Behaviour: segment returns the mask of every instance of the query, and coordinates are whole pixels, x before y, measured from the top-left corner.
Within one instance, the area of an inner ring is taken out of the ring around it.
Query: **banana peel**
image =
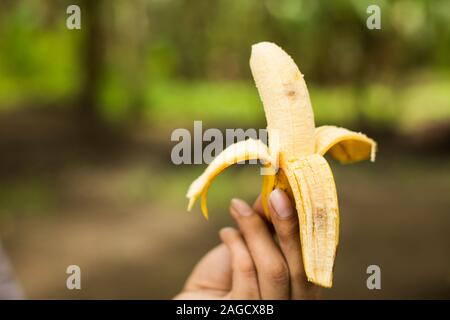
[[[201,176],[192,183],[187,192],[189,200],[188,211],[192,208],[196,200],[201,196],[201,210],[208,219],[206,200],[208,188],[213,180],[218,174],[231,165],[245,160],[260,159],[264,166],[261,196],[265,214],[270,221],[268,198],[271,191],[276,188],[284,189],[294,202],[298,214],[302,257],[308,281],[324,287],[332,287],[333,269],[337,246],[339,241],[339,214],[337,194],[332,171],[323,155],[327,153],[340,162],[346,164],[367,159],[375,160],[376,142],[364,134],[333,126],[315,127],[314,116],[306,84],[302,75],[292,58],[278,46],[269,42],[262,42],[252,46],[250,65],[254,80],[264,107],[269,138],[269,146],[258,140],[250,139],[236,143],[228,147],[214,159]]]

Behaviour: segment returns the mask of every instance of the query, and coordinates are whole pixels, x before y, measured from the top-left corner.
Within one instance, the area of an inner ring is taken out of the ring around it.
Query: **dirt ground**
[[[49,120],[49,135],[22,122],[14,127],[0,126],[0,136],[11,137],[0,141],[0,147],[8,156],[0,160],[0,230],[4,246],[12,261],[17,277],[29,298],[92,298],[157,299],[170,298],[177,293],[196,261],[219,241],[217,233],[220,228],[233,223],[226,213],[227,203],[232,196],[240,196],[250,201],[257,195],[260,181],[254,170],[233,170],[218,178],[211,191],[210,198],[211,220],[205,223],[198,211],[186,213],[184,194],[189,183],[203,167],[167,165],[171,143],[160,145],[154,141],[141,141],[139,133],[133,146],[96,149],[82,148],[76,143],[77,135],[66,128],[58,135],[57,121]],[[360,298],[364,299],[397,298],[450,298],[450,157],[420,154],[406,154],[393,148],[384,149],[382,140],[377,162],[343,166],[331,161],[339,194],[341,217],[341,238],[335,269],[334,287],[324,291],[324,298]],[[66,267],[72,264],[80,265],[82,272],[82,289],[70,291],[66,287]],[[366,268],[373,264],[380,266],[382,274],[382,290],[368,290],[366,286]],[[28,139],[12,138],[14,130],[26,130]],[[244,185],[255,185],[252,191]]]

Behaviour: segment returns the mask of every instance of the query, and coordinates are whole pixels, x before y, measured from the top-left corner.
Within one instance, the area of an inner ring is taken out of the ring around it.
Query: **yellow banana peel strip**
[[[188,211],[190,211],[197,198],[201,195],[201,206],[202,212],[206,219],[208,219],[208,213],[206,201],[206,197],[209,186],[215,177],[228,167],[239,162],[249,160],[260,159],[266,165],[270,165],[272,162],[267,146],[259,140],[249,139],[231,145],[220,153],[210,164],[201,176],[194,181],[188,189],[187,196],[190,200],[188,206]]]
[[[231,145],[215,158],[202,175],[190,185],[187,195],[189,199],[188,211],[200,195],[203,215],[208,218],[206,203],[207,191],[212,180],[227,167],[244,160],[261,159],[265,165],[274,168],[279,165],[279,170],[263,176],[262,190],[261,194],[265,214],[269,219],[268,196],[275,187],[285,190],[294,202],[298,214],[302,254],[305,270],[308,280],[324,287],[331,287],[335,255],[339,239],[339,215],[336,188],[331,170],[323,155],[328,152],[341,163],[350,163],[366,159],[375,160],[376,144],[374,140],[363,134],[332,126],[315,127],[314,116],[306,84],[303,76],[295,63],[289,55],[274,43],[262,42],[252,46],[250,66],[264,109],[268,125],[269,141],[268,147],[260,141],[251,139]]]
[[[338,203],[334,180],[331,170],[327,162],[321,155],[315,154],[294,160],[288,164],[286,172],[294,197],[299,218],[300,234],[302,245],[303,262],[308,280],[325,287],[331,287],[332,283],[332,272],[338,239],[339,225]]]
[[[322,155],[328,152],[337,160],[343,164],[346,164],[363,160],[370,159],[373,163],[375,160],[376,146],[376,142],[364,134],[351,131],[347,129],[333,126],[322,126],[315,129],[314,140],[315,138],[315,152]]]

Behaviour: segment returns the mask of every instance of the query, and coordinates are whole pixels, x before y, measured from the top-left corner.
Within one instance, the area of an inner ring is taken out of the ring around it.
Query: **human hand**
[[[302,261],[299,236],[298,217],[288,197],[283,191],[276,189],[271,194],[269,200],[270,215],[273,226],[270,226],[264,217],[261,202],[259,198],[252,207],[240,199],[232,199],[229,211],[238,224],[239,231],[233,228],[224,228],[219,232],[223,243],[212,250],[199,262],[190,276],[183,290],[175,299],[312,299],[317,298],[319,288],[307,281]]]

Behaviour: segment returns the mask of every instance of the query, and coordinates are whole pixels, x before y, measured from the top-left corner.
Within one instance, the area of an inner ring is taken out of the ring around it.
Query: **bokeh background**
[[[450,298],[450,2],[446,0],[351,1],[283,0],[128,0],[63,1],[37,0],[0,0],[0,236],[28,298],[170,298],[177,293],[197,260],[218,242],[218,229],[233,224],[227,213],[229,199],[236,196],[252,202],[260,191],[260,177],[256,166],[238,166],[219,176],[209,192],[210,222],[204,221],[198,208],[187,214],[185,193],[189,184],[206,165],[174,165],[171,161],[171,132],[178,127],[193,130],[193,120],[203,120],[203,128],[265,128],[264,114],[248,65],[251,44],[261,41],[274,41],[291,54],[306,77],[318,125],[332,124],[366,132],[380,143],[377,162],[342,166],[331,160],[339,193],[341,212],[341,241],[336,263],[334,287],[324,292],[324,298]],[[382,267],[382,289],[371,291],[366,288],[366,267],[374,263]],[[82,269],[82,291],[66,290],[66,268],[73,263]],[[80,4],[82,30],[66,29],[66,7],[71,4]],[[381,7],[381,30],[366,29],[367,6],[375,3]]]

